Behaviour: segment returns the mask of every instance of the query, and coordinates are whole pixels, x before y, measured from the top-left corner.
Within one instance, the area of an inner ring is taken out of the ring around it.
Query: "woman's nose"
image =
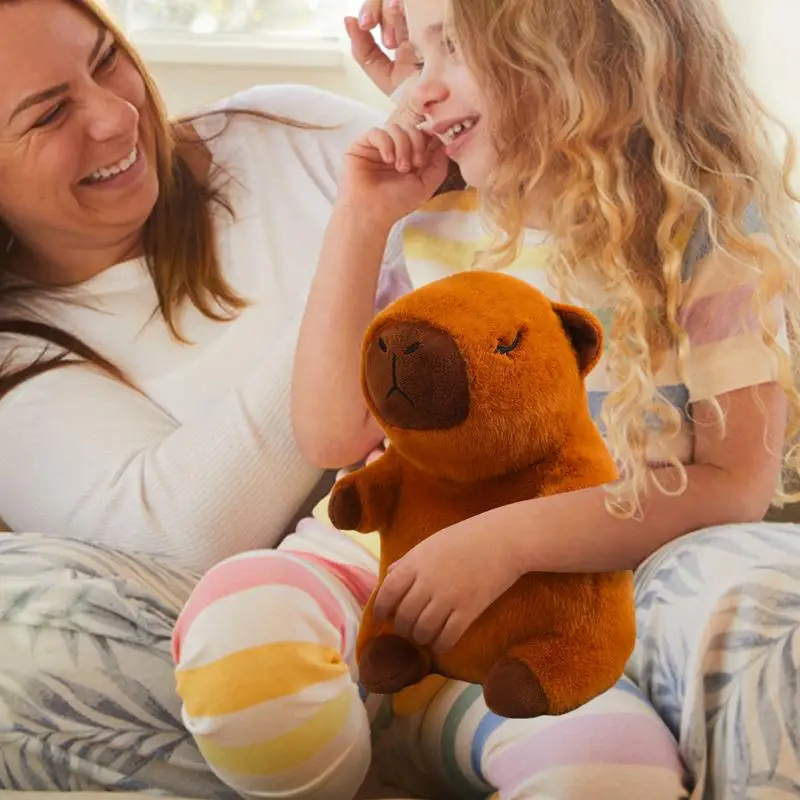
[[[89,136],[97,142],[124,136],[129,136],[139,125],[139,114],[136,108],[124,98],[108,90],[100,89],[95,91],[86,103],[85,112],[87,121],[86,125]]]

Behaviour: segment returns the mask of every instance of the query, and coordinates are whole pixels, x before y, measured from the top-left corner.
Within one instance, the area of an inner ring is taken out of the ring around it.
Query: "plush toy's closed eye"
[[[519,347],[522,342],[524,331],[523,329],[519,329],[516,334],[513,340],[510,344],[505,344],[501,338],[494,352],[504,355],[508,355]]]

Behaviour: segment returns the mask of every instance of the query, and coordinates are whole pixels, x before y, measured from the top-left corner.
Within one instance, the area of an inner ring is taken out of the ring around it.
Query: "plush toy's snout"
[[[375,332],[367,346],[365,379],[368,392],[382,418],[391,426],[411,430],[442,430],[452,428],[468,418],[470,407],[470,390],[466,363],[454,338],[444,330],[420,321],[405,321],[386,324]]]

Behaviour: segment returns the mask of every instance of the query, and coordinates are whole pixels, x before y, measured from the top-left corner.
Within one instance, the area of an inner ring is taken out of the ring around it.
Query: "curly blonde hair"
[[[779,358],[781,385],[789,397],[790,415],[784,453],[785,475],[797,476],[800,408],[796,371],[800,314],[800,257],[796,197],[789,184],[795,147],[787,128],[771,118],[746,82],[740,48],[715,0],[450,0],[449,21],[454,39],[483,88],[493,110],[500,161],[482,197],[482,207],[499,238],[491,254],[493,267],[507,265],[516,255],[526,211],[539,188],[554,175],[569,175],[552,202],[550,227],[557,247],[552,270],[557,285],[577,298],[588,275],[591,287],[614,294],[616,312],[607,354],[609,368],[619,383],[604,403],[602,420],[622,477],[610,490],[609,508],[618,515],[633,516],[641,512],[641,498],[653,477],[645,452],[656,436],[669,436],[681,428],[680,412],[659,396],[654,378],[654,355],[665,346],[676,348],[682,366],[689,350],[688,336],[679,323],[683,252],[676,242],[679,233],[703,217],[714,246],[759,271],[754,304],[765,338]],[[778,293],[783,297],[792,357],[776,344],[767,322],[770,302]],[[766,223],[771,242],[747,235],[743,221],[746,207],[755,206]],[[784,160],[775,157],[770,125],[777,124],[789,140]],[[790,497],[783,482],[774,495],[778,506]],[[686,486],[685,466],[673,458],[681,486]],[[658,433],[651,424],[654,413],[662,420]],[[718,402],[717,419],[724,422]]]

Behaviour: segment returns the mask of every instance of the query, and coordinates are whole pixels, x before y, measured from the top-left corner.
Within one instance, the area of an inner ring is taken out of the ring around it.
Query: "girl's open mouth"
[[[449,121],[445,123],[436,123],[430,120],[426,120],[417,126],[419,130],[435,136],[440,139],[445,146],[451,145],[459,138],[469,133],[480,120],[480,116],[469,116],[456,121]]]

